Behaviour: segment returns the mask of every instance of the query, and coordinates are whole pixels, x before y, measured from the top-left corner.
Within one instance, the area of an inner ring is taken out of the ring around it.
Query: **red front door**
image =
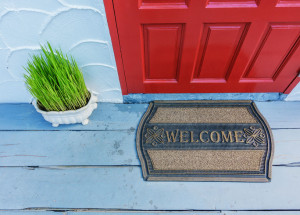
[[[300,68],[300,0],[112,0],[114,8],[125,77],[128,93],[207,93],[230,92],[283,92],[297,75]]]

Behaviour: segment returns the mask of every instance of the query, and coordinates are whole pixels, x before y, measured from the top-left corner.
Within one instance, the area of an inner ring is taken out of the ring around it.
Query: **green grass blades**
[[[48,41],[46,46],[41,46],[42,53],[39,55],[33,55],[24,68],[29,73],[24,75],[26,86],[29,91],[34,98],[37,99],[40,108],[47,111],[59,111],[76,110],[86,105],[90,97],[90,94],[87,89],[84,80],[83,75],[76,62],[73,58],[63,54],[61,50],[54,50]]]

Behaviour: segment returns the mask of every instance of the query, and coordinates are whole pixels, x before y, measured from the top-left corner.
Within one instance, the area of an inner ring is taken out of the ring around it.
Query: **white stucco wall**
[[[111,42],[103,4],[102,0],[0,0],[0,102],[31,102],[32,98],[27,91],[24,84],[23,73],[25,72],[23,68],[26,64],[29,54],[33,54],[39,52],[39,44],[44,44],[47,40],[55,47],[60,47],[63,51],[73,55],[82,69],[87,85],[90,89],[99,93],[98,97],[99,101],[108,102],[122,102],[122,96]]]

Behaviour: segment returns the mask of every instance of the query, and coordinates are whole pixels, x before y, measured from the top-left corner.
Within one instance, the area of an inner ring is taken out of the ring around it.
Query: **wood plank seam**
[[[108,212],[115,213],[119,212],[120,213],[124,212],[131,213],[165,213],[169,212],[176,213],[194,213],[198,212],[205,213],[216,213],[237,212],[253,212],[253,214],[256,212],[300,212],[300,209],[290,209],[276,210],[272,209],[256,210],[192,210],[194,209],[188,210],[190,209],[182,210],[146,210],[134,209],[112,208],[64,208],[38,207],[36,208],[12,209],[0,209],[0,212],[6,211],[33,212],[60,212],[64,213],[73,212]]]
[[[0,170],[2,168],[23,168],[29,170],[41,169],[58,170],[58,169],[60,170],[76,168],[139,168],[142,166],[140,165],[72,165],[68,166],[64,165],[56,166],[52,166],[48,165],[50,166],[0,166]],[[294,163],[284,164],[274,164],[271,166],[282,167],[300,167],[300,162],[292,162]]]

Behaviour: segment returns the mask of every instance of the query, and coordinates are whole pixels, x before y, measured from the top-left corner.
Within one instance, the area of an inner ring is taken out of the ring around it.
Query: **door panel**
[[[196,60],[198,64],[195,71],[193,81],[199,81],[216,82],[226,82],[241,46],[245,35],[246,24],[239,24],[230,23],[226,24],[204,24],[204,31],[202,35],[202,41],[200,46],[200,50],[201,54],[199,59]]]
[[[300,1],[298,0],[279,0],[277,5],[275,6],[280,7],[300,7]]]
[[[300,25],[300,1],[274,0],[260,1],[256,0],[127,0],[113,0],[125,75],[129,93],[205,93],[228,92],[283,92],[297,75],[300,68],[299,47]]]
[[[265,36],[261,42],[252,61],[249,67],[244,74],[243,78],[261,79],[265,78],[266,79],[270,79],[274,80],[277,70],[280,66],[285,60],[287,56],[292,49],[298,39],[300,30],[299,25],[293,25],[271,24],[268,28]]]
[[[167,24],[165,25],[144,25],[144,45],[145,53],[144,51],[145,71],[145,81],[152,81],[160,79],[167,82],[169,81],[173,82],[177,82],[177,79],[179,71],[179,64],[181,55],[183,36],[183,24]]]
[[[187,8],[188,4],[188,0],[139,0],[139,4],[140,8],[142,7],[147,8],[147,7],[149,8],[153,7],[154,9],[158,7],[170,8],[173,7],[178,7],[178,6]]]
[[[259,0],[208,0],[207,7],[208,8],[225,8],[244,7],[257,7],[259,4]]]

